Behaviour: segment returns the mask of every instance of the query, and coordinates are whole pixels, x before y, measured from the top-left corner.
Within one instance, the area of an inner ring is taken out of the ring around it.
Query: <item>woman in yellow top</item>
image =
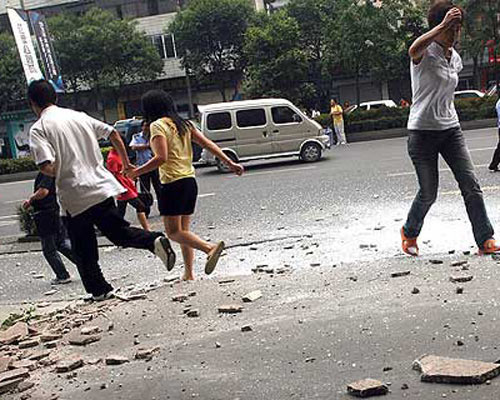
[[[184,280],[193,280],[194,248],[207,253],[207,262],[205,266],[205,274],[212,273],[224,248],[224,242],[213,244],[203,240],[190,231],[191,216],[194,212],[198,191],[192,159],[192,141],[209,151],[228,165],[231,170],[238,175],[242,175],[245,169],[241,166],[235,163],[223,153],[219,147],[200,132],[189,122],[184,120],[178,115],[172,98],[162,90],[151,90],[142,97],[142,107],[145,119],[150,123],[151,147],[154,153],[154,157],[144,165],[129,172],[128,176],[133,179],[159,168],[162,186],[159,200],[159,209],[164,221],[166,231],[169,238],[179,243],[183,254],[185,269]]]

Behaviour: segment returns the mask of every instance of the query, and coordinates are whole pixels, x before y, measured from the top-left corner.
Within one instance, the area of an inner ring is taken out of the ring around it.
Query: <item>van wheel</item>
[[[306,144],[305,144],[301,151],[300,158],[305,162],[315,162],[320,160],[322,155],[322,150],[320,146],[316,143],[308,143]]]
[[[223,162],[219,159],[217,157],[217,167],[220,172],[225,173],[229,173],[230,171],[229,167]],[[234,154],[228,152],[224,152],[233,162],[237,162],[236,158],[234,155]]]

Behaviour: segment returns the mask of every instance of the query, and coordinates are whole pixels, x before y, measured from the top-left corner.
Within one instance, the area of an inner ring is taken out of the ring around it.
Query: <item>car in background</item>
[[[129,145],[134,135],[142,131],[142,118],[138,117],[133,117],[133,118],[122,120],[115,122],[114,127],[120,134],[124,142],[130,161],[134,164],[136,156],[135,152],[131,149]]]
[[[222,151],[235,162],[242,162],[283,157],[298,157],[305,162],[314,162],[320,160],[325,150],[330,148],[330,138],[319,123],[309,118],[297,107],[289,101],[284,99],[258,99],[256,100],[238,101],[200,106],[202,133],[221,147]],[[202,159],[209,165],[216,165],[221,172],[228,172],[227,166],[204,149]]]
[[[459,100],[478,99],[483,98],[486,94],[478,90],[463,90],[461,91],[455,91],[455,100]]]
[[[397,107],[396,103],[392,100],[380,100],[378,101],[371,101],[360,103],[360,105],[359,106],[355,105],[351,106],[346,112],[346,114],[350,114],[358,110],[365,111],[380,109],[385,107],[390,108],[395,108]]]

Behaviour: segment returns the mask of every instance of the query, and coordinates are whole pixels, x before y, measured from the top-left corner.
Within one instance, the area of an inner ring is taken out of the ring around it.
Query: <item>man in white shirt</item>
[[[489,166],[489,170],[493,172],[499,172],[498,166],[500,162],[500,98],[499,98],[496,104],[496,111],[498,120],[497,124],[498,128],[499,140],[497,147],[494,153],[493,158]]]
[[[98,262],[99,258],[95,226],[115,245],[149,250],[158,256],[170,271],[175,263],[175,255],[167,238],[160,232],[147,232],[141,229],[133,228],[118,214],[114,197],[126,191],[105,168],[98,143],[99,139],[109,139],[121,157],[125,171],[131,168],[125,147],[118,132],[112,127],[91,117],[84,113],[56,106],[56,93],[51,84],[45,80],[31,82],[28,89],[28,97],[32,109],[39,118],[30,130],[30,148],[34,159],[42,173],[56,178],[56,185],[61,205],[68,217],[68,231],[74,252],[82,261],[78,268],[85,290],[92,295],[95,300],[102,300],[112,297],[112,286],[105,280]]]

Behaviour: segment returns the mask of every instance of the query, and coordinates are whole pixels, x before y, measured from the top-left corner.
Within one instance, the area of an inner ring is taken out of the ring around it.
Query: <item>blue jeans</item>
[[[40,237],[43,255],[58,279],[68,279],[70,276],[59,254],[60,253],[62,254],[72,262],[77,265],[76,257],[73,254],[71,246],[64,227],[60,218],[58,222],[59,225],[57,231],[52,234],[44,235]]]
[[[481,189],[475,174],[473,164],[461,128],[457,127],[443,131],[409,131],[408,146],[408,151],[416,171],[420,188],[414,200],[408,215],[404,228],[405,235],[410,238],[415,238],[419,236],[427,213],[437,197],[439,177],[438,168],[438,158],[440,154],[452,171],[460,189],[472,227],[475,240],[478,246],[482,247],[485,241],[493,237],[494,231],[488,217]]]

